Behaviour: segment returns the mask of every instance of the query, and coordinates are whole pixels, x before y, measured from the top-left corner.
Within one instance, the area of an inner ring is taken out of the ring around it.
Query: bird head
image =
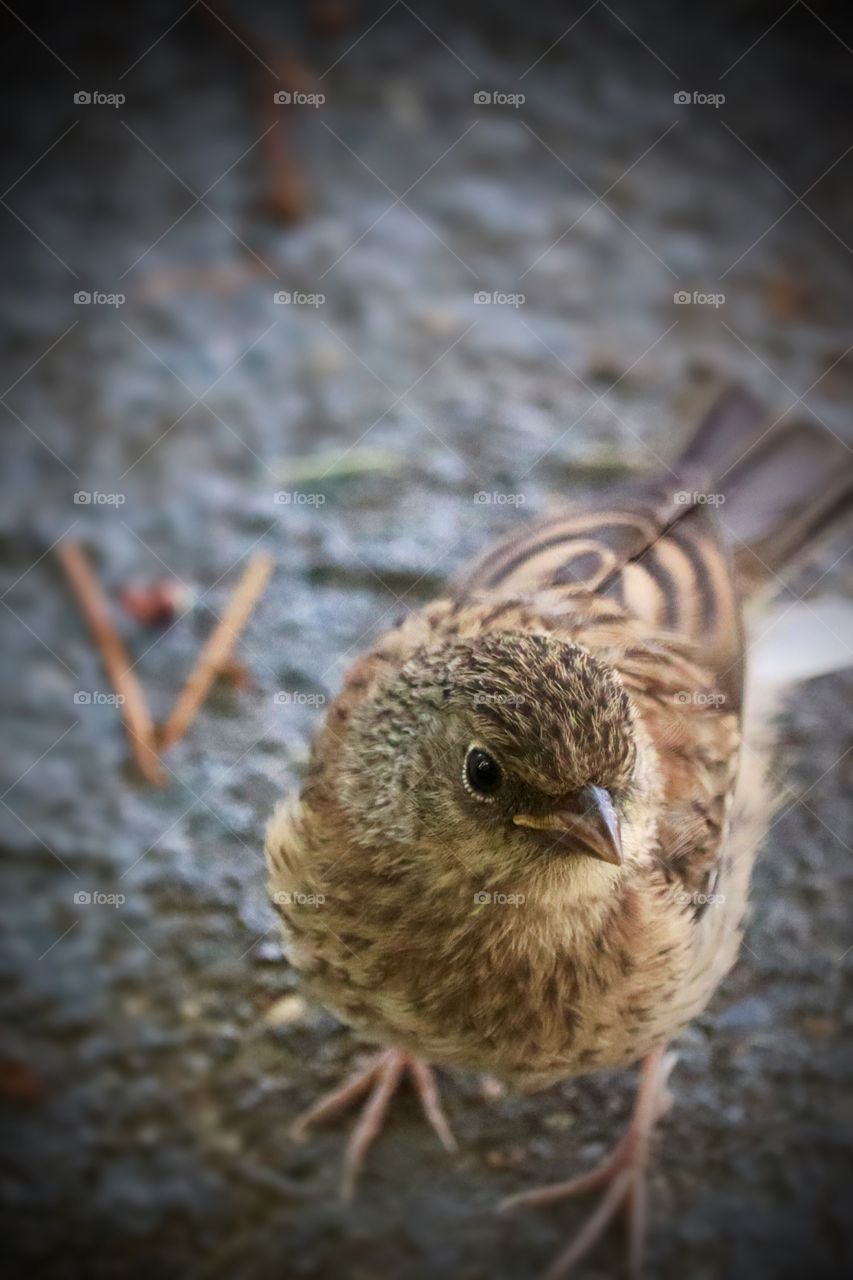
[[[311,822],[303,824],[303,840],[321,842],[338,863],[365,868],[380,866],[410,883],[451,884],[455,876],[496,877],[524,892],[538,874],[583,892],[586,885],[605,892],[631,854],[640,747],[635,717],[619,676],[583,647],[548,635],[499,632],[417,650],[402,667],[378,678],[366,694],[354,702],[342,723],[333,716],[317,743],[304,799],[311,806]]]

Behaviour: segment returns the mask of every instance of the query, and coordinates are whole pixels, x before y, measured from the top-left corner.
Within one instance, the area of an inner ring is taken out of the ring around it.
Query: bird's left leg
[[[564,1182],[533,1189],[508,1198],[499,1207],[504,1211],[520,1207],[540,1207],[590,1192],[601,1191],[602,1195],[595,1211],[569,1245],[554,1261],[541,1280],[563,1280],[600,1239],[609,1224],[621,1209],[627,1213],[629,1237],[629,1263],[632,1276],[640,1276],[646,1224],[646,1177],[651,1139],[655,1124],[668,1107],[670,1100],[665,1083],[676,1059],[662,1048],[654,1051],[644,1060],[641,1079],[631,1120],[625,1134],[602,1163],[589,1172]]]

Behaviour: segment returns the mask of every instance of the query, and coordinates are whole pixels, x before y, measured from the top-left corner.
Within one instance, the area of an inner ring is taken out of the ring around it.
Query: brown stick
[[[274,88],[290,92],[311,92],[312,79],[298,59],[289,54],[276,54],[273,61],[280,78],[274,82],[262,68],[255,72],[255,91],[259,114],[266,129],[261,145],[265,160],[265,203],[268,214],[285,223],[295,223],[305,218],[309,210],[308,185],[298,157],[294,141],[294,108],[277,106],[274,100]]]
[[[234,6],[224,5],[217,0],[207,0],[199,9],[200,15],[208,19],[221,37],[224,30],[236,54],[241,55],[247,68],[251,88],[265,133],[261,145],[264,169],[264,205],[271,216],[284,223],[296,223],[305,218],[309,210],[308,186],[294,143],[293,131],[295,123],[292,108],[276,106],[274,92],[312,92],[314,78],[298,56],[272,47],[259,32],[243,22],[241,14],[234,12]],[[263,51],[265,61],[261,64],[258,49]]]
[[[166,785],[166,775],[154,748],[155,736],[154,724],[140,684],[132,670],[129,656],[110,616],[107,602],[87,555],[78,542],[64,540],[56,547],[56,552],[99,650],[107,673],[115,691],[123,700],[120,704],[120,711],[138,767],[147,780],[159,786]]]
[[[160,747],[163,751],[183,736],[196,716],[218,674],[227,663],[239,634],[245,626],[258,599],[265,587],[273,568],[273,558],[265,552],[252,557],[218,624],[205,643],[191,672],[160,734]]]

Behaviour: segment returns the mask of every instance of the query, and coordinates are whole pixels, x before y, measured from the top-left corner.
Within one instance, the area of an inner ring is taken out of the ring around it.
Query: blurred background
[[[383,625],[426,600],[486,541],[561,499],[673,458],[695,409],[718,381],[737,378],[765,400],[772,418],[807,412],[850,440],[853,24],[840,6],[727,1],[698,8],[624,0],[539,4],[324,0],[301,4],[156,0],[143,8],[3,2],[2,222],[2,686],[7,715],[0,790],[2,1224],[9,1276],[268,1280],[285,1277],[524,1279],[537,1275],[589,1209],[583,1203],[497,1220],[492,1207],[502,1194],[583,1169],[615,1139],[631,1104],[631,1074],[599,1076],[519,1099],[457,1073],[443,1079],[460,1155],[446,1156],[409,1098],[397,1103],[350,1210],[336,1202],[342,1128],[321,1129],[301,1148],[286,1139],[288,1121],[356,1061],[364,1046],[297,993],[264,892],[262,827],[276,797],[299,780],[312,727],[349,661]],[[814,680],[786,712],[779,759],[781,810],[756,877],[752,919],[741,961],[706,1013],[684,1036],[652,1185],[651,1275],[671,1278],[844,1276],[853,1264],[849,1195],[853,1125],[850,978],[853,967],[850,713],[853,676]],[[166,756],[165,786],[139,777],[102,663],[54,550],[60,539],[78,541],[93,564],[156,720],[164,720],[252,555],[271,552],[275,570],[208,702]],[[783,600],[849,593],[852,566],[842,539],[787,586]],[[622,1256],[617,1234],[580,1273],[618,1275]]]

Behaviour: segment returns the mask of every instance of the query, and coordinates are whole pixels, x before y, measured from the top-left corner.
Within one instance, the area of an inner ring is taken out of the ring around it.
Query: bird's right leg
[[[458,1147],[443,1110],[433,1072],[429,1066],[417,1058],[396,1049],[390,1049],[381,1053],[336,1089],[321,1097],[311,1108],[296,1119],[290,1130],[292,1138],[302,1139],[311,1125],[336,1117],[365,1094],[366,1099],[345,1150],[342,1173],[341,1194],[344,1200],[351,1199],[368,1150],[380,1132],[390,1103],[406,1072],[411,1079],[426,1119],[447,1151],[452,1153]]]

